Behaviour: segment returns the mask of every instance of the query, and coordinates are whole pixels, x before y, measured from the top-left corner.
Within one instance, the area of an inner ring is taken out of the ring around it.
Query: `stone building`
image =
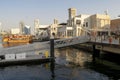
[[[115,19],[111,20],[111,22],[110,27],[113,32],[118,31],[120,31],[120,19]]]

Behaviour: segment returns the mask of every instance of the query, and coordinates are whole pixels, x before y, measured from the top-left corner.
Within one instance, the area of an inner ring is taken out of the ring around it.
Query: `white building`
[[[57,38],[57,33],[58,27],[59,23],[58,25],[58,20],[54,19],[54,23],[49,26],[49,28],[50,36],[54,35],[55,38]]]
[[[20,34],[20,29],[18,28],[12,28],[11,30],[11,34]]]
[[[65,23],[62,23],[58,25],[57,30],[57,37],[60,38],[69,38],[73,37],[73,27],[69,26]]]
[[[68,25],[69,26],[73,28],[73,34],[74,38],[76,36],[89,35],[87,34],[96,31],[94,30],[99,30],[100,28],[101,31],[105,31],[103,30],[108,31],[109,31],[110,27],[110,16],[107,14],[102,14],[88,15],[83,14],[77,15],[76,14],[76,9],[74,8],[70,8],[69,10],[68,8],[69,17],[67,21]]]
[[[81,15],[76,15],[76,9],[75,8],[71,8],[69,9],[68,10],[69,18],[67,22],[68,26],[72,27],[73,31],[73,35],[74,37],[77,36],[86,35],[87,34],[86,29],[92,28],[90,26],[90,15],[80,14]]]
[[[49,37],[48,28],[49,30],[49,25],[40,25],[40,23],[39,19],[35,19],[34,24],[35,35],[37,39],[44,39]]]
[[[38,30],[40,23],[39,19],[35,19],[34,22],[34,31],[35,35],[36,35],[39,29]]]
[[[90,28],[90,15],[83,15],[83,14],[76,16],[76,9],[74,8],[70,8],[69,10],[68,8],[69,18],[67,21],[67,23],[55,24],[55,23],[50,26],[51,27],[50,31],[51,29],[51,34],[54,33],[55,33],[55,37],[60,38],[68,38],[77,36],[86,35],[87,34],[86,30],[83,29]]]

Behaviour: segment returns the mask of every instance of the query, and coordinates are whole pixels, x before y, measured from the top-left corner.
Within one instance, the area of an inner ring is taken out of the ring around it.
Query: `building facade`
[[[97,36],[106,35],[110,35],[110,16],[107,14],[95,14],[90,16],[91,20],[91,26],[92,32],[91,30],[92,34],[92,35]]]
[[[106,14],[94,14],[96,15],[91,15],[91,28],[104,29],[109,29],[110,27],[110,16]]]
[[[114,19],[112,20],[111,21],[110,28],[112,32],[118,35],[120,35],[120,19]]]
[[[10,32],[12,33],[10,34],[20,34],[20,29],[18,28],[12,28]]]
[[[49,28],[50,36],[54,35],[55,38],[57,38],[57,29],[59,28],[57,28],[59,24],[58,25],[58,20],[56,19],[54,19],[54,23],[49,26]]]
[[[27,25],[25,25],[24,30],[24,34],[26,35],[30,35],[31,33],[31,27]]]
[[[111,22],[110,27],[112,31],[115,31],[120,30],[120,19],[115,19],[111,20]]]
[[[68,9],[69,14],[69,18],[67,22],[69,27],[70,25],[73,29],[73,36],[77,36],[88,35],[90,33],[91,35],[91,32],[96,32],[94,31],[99,32],[97,31],[101,32],[99,31],[107,32],[107,34],[110,34],[110,16],[107,14],[101,14],[87,15],[84,14],[76,15],[76,9],[73,8],[71,9],[72,8]]]
[[[71,34],[72,32],[74,37],[77,36],[85,35],[86,34],[86,30],[84,29],[89,28],[90,28],[90,15],[80,14],[81,15],[76,15],[76,9],[74,8],[70,8],[69,10],[68,8],[69,17],[67,21],[67,23],[70,29],[71,26],[72,31],[71,29]]]

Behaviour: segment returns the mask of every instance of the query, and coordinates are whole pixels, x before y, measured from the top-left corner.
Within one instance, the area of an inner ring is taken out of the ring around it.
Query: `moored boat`
[[[25,44],[32,43],[32,35],[8,35],[10,36],[6,35],[8,36],[3,36],[2,40],[3,46],[6,45],[10,45],[15,44],[12,46],[19,44]]]

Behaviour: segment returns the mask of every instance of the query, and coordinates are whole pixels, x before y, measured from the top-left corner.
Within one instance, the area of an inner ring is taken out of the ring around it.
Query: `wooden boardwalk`
[[[1,60],[0,63],[1,68],[3,66],[15,65],[19,65],[30,64],[35,64],[40,63],[38,64],[48,62],[52,61],[51,60],[51,58],[46,58],[34,57],[30,57],[28,58],[23,59],[19,59],[7,60]]]

